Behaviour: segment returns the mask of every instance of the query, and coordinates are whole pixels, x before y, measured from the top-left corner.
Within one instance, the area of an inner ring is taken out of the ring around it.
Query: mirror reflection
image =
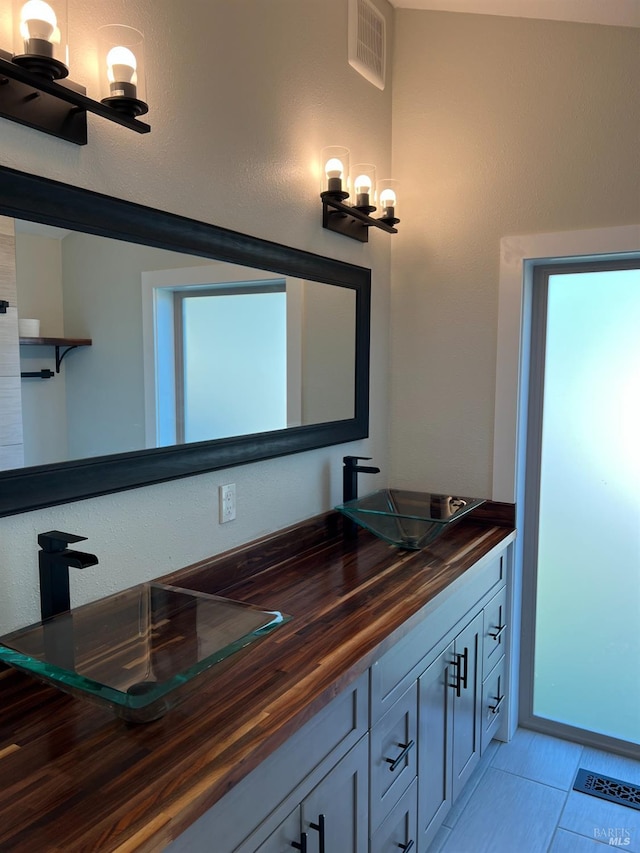
[[[15,221],[18,315],[40,320],[40,338],[90,339],[91,344],[68,351],[56,374],[54,346],[20,345],[20,371],[26,374],[48,368],[56,375],[49,379],[22,378],[21,385],[24,466],[31,466],[192,442],[240,436],[353,418],[355,414],[356,295],[354,290],[108,238]]]

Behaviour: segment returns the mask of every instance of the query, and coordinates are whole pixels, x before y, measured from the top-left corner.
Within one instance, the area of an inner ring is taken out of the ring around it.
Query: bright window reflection
[[[190,295],[182,298],[183,376],[183,393],[184,441],[189,442],[200,441],[281,429],[287,427],[287,358],[286,295],[283,287],[281,292],[241,292],[223,295]]]

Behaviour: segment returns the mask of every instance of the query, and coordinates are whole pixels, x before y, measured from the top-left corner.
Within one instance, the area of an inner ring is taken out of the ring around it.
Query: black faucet
[[[380,468],[371,466],[361,466],[357,464],[359,460],[369,460],[371,457],[344,456],[343,461],[344,465],[343,470],[343,503],[357,498],[358,494],[358,484],[357,473],[379,473]]]
[[[86,540],[88,538],[58,531],[49,531],[38,535],[37,540],[42,550],[38,553],[39,563],[41,617],[43,621],[50,617],[70,610],[69,567],[81,569],[98,564],[98,559],[95,555],[66,548],[68,544]]]

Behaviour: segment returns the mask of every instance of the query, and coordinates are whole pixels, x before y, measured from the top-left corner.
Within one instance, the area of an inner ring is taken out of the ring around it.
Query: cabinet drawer
[[[506,701],[506,657],[502,656],[483,683],[482,696],[482,720],[481,751],[483,752],[496,734],[507,714]]]
[[[412,851],[417,853],[417,780],[414,779],[410,786],[371,838],[370,853],[396,853],[400,850]]]
[[[417,770],[417,683],[415,682],[374,727],[371,732],[370,741],[370,824],[372,832],[379,825],[415,777]]]
[[[483,677],[487,676],[505,652],[508,627],[506,622],[507,612],[507,591],[505,587],[493,597],[484,609],[483,665]]]

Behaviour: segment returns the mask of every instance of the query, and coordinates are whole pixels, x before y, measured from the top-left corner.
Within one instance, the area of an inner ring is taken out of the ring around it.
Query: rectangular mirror
[[[0,318],[0,446],[0,516],[361,438],[368,435],[370,270],[1,167],[0,215],[14,219],[0,231],[0,299],[15,278],[6,312]],[[40,318],[39,338],[17,338],[17,307],[22,317]],[[18,453],[16,418],[20,421],[22,447]],[[38,377],[43,367],[55,374],[49,380]]]

